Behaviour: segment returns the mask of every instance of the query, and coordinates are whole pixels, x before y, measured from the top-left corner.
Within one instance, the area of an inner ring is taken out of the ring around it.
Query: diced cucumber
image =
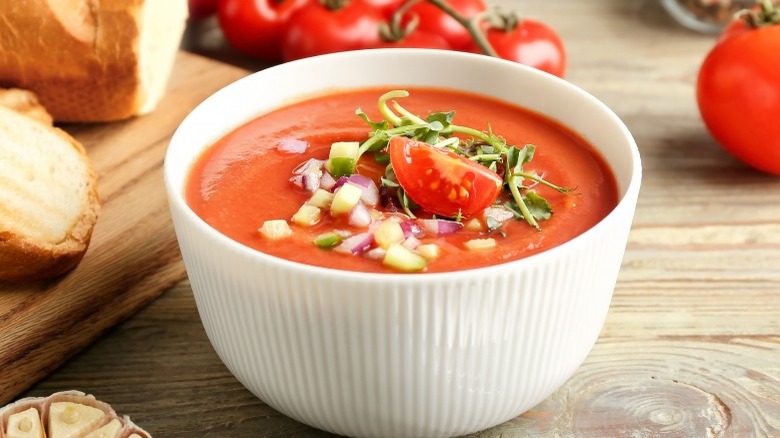
[[[335,178],[352,175],[356,170],[356,166],[359,154],[359,142],[336,142],[331,145],[328,159],[325,166],[328,171]]]
[[[294,233],[285,220],[279,219],[277,220],[269,220],[264,222],[261,228],[257,229],[261,234],[267,238],[272,240],[276,240],[284,238],[291,236]]]
[[[357,159],[359,152],[359,142],[353,141],[348,142],[336,142],[332,143],[329,153],[329,158],[342,157]]]
[[[344,240],[343,236],[335,232],[328,232],[315,237],[314,243],[320,248],[326,249],[330,249],[340,244]]]
[[[485,231],[484,227],[482,223],[479,219],[475,218],[472,218],[465,222],[464,227],[465,230],[481,232],[481,231]]]
[[[350,212],[360,200],[362,193],[362,188],[350,183],[346,183],[336,190],[330,208],[331,214],[334,215],[346,214]]]
[[[432,244],[426,244],[420,245],[416,248],[416,252],[423,257],[429,260],[431,260],[439,257],[441,251],[439,246],[435,244],[431,243]]]
[[[392,244],[387,250],[383,259],[383,264],[387,266],[401,271],[408,272],[420,271],[426,267],[427,263],[426,259],[399,244]]]
[[[317,207],[321,209],[329,209],[333,199],[334,195],[330,192],[326,190],[322,189],[317,189],[306,203]]]
[[[295,223],[301,226],[309,227],[319,222],[321,218],[322,214],[321,209],[313,205],[307,204],[303,204],[295,214],[293,215],[292,220]]]
[[[389,220],[385,220],[379,224],[379,225],[374,231],[374,237],[375,241],[379,247],[387,249],[392,245],[402,242],[405,236],[402,228],[399,223]]]
[[[473,239],[468,241],[463,244],[469,250],[480,250],[493,248],[497,245],[495,239],[491,238],[487,238],[483,239]]]
[[[326,169],[332,174],[334,178],[338,178],[344,176],[349,176],[355,173],[356,169],[356,160],[351,158],[339,157],[329,158],[325,165]]]

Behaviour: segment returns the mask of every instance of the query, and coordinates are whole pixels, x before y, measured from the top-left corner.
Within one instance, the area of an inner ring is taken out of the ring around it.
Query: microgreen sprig
[[[505,139],[493,133],[489,125],[486,132],[475,128],[453,124],[455,111],[431,113],[423,119],[400,105],[395,99],[410,96],[407,90],[392,90],[379,97],[378,108],[384,120],[373,122],[359,107],[356,112],[372,129],[368,139],[360,144],[359,155],[369,152],[379,152],[386,148],[391,138],[398,136],[403,136],[428,143],[438,147],[445,148],[487,167],[503,177],[505,189],[511,194],[511,200],[504,203],[504,207],[510,210],[517,219],[525,221],[538,230],[542,229],[537,221],[548,219],[553,212],[549,203],[532,189],[523,183],[527,180],[547,186],[561,193],[570,193],[573,189],[559,186],[548,181],[535,173],[524,170],[523,166],[532,160],[536,147],[529,143],[521,147],[507,144]],[[397,181],[392,170],[393,165],[389,164],[381,184],[397,191],[397,197],[403,210],[413,218],[412,211],[416,206]]]

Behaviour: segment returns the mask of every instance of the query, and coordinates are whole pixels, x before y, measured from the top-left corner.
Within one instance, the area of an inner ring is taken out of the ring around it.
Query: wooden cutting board
[[[219,88],[246,75],[247,71],[185,52],[180,51],[164,98],[153,113],[126,121],[102,124],[60,126],[85,145],[99,176],[98,189],[102,206],[89,249],[81,263],[74,271],[52,283],[15,285],[0,282],[0,405],[5,404],[82,349],[186,276],[171,222],[163,181],[162,164],[169,140],[177,126],[194,107]]]

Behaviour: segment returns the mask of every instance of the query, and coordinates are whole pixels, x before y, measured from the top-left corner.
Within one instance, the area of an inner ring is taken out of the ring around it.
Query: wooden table
[[[715,37],[696,34],[681,28],[667,16],[656,1],[627,0],[527,0],[517,5],[510,0],[487,0],[546,21],[561,33],[569,53],[568,79],[603,100],[625,121],[639,144],[644,166],[644,180],[630,240],[606,325],[591,355],[564,387],[529,412],[474,437],[614,437],[780,437],[780,179],[749,170],[722,151],[705,130],[695,105],[694,88],[697,69]],[[43,395],[63,389],[80,389],[108,402],[158,437],[194,437],[327,436],[274,411],[243,388],[220,362],[203,332],[188,281],[182,281],[27,391],[24,395]],[[184,47],[251,68],[262,67],[218,45],[207,25],[190,32]]]

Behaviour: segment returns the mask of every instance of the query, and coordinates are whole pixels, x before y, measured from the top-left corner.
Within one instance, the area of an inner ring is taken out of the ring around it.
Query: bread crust
[[[83,183],[87,185],[87,199],[79,217],[61,242],[41,242],[23,235],[15,233],[0,223],[0,280],[19,282],[50,279],[61,275],[73,269],[82,259],[90,243],[92,234],[100,209],[97,188],[97,176],[83,146],[70,135],[46,122],[46,116],[40,116],[46,111],[38,104],[34,94],[20,90],[0,90],[0,105],[6,106],[29,118],[32,123],[38,123],[43,125],[58,137],[61,141],[70,145],[73,151],[85,165],[87,171]]]
[[[140,69],[139,40],[143,24],[142,7],[146,0],[27,0],[23,1],[5,1],[0,4],[0,86],[25,88],[34,92],[56,121],[69,122],[97,122],[121,120],[141,113],[142,109],[149,107]]]

